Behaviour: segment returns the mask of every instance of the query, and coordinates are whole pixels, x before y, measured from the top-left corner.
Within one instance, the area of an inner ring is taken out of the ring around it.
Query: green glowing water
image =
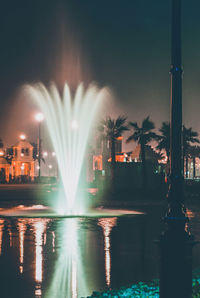
[[[103,99],[106,95],[106,89],[98,89],[94,84],[84,90],[82,83],[78,86],[74,97],[72,96],[68,85],[65,84],[62,97],[54,84],[52,84],[48,90],[43,84],[36,84],[38,85],[28,87],[28,89],[44,116],[48,131],[57,159],[60,177],[61,177],[64,193],[61,193],[54,207],[59,214],[75,214],[84,213],[85,209],[85,202],[83,198],[78,196],[77,193],[78,188],[81,183],[80,179],[80,175],[84,160],[87,145],[92,125],[96,119],[97,112]]]

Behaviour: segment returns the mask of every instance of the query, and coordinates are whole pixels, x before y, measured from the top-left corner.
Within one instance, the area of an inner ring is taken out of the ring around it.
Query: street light
[[[39,180],[40,182],[41,167],[40,168],[41,160],[41,123],[44,119],[44,115],[41,113],[37,113],[35,116],[35,118],[38,123],[38,174]]]
[[[48,152],[44,151],[46,152],[43,152],[43,157],[47,157],[48,156]]]
[[[26,138],[27,137],[23,134],[21,134],[20,137],[21,140],[25,140]]]

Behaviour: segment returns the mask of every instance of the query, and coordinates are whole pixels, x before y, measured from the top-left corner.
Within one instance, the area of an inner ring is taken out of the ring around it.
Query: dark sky
[[[114,102],[107,107],[111,115],[126,114],[131,121],[140,121],[149,114],[158,128],[162,121],[169,120],[169,110],[170,78],[169,74],[170,64],[170,0],[119,0],[39,0],[13,1],[8,0],[1,4],[0,15],[0,32],[1,36],[0,49],[0,91],[1,105],[0,116],[1,134],[6,144],[13,144],[20,132],[25,132],[32,138],[36,138],[36,127],[32,116],[36,108],[26,99],[17,93],[18,88],[24,83],[29,83],[40,80],[46,83],[53,80],[60,86],[66,79],[73,88],[80,81],[88,82],[95,81],[99,84],[108,86],[113,90]],[[183,118],[186,126],[191,126],[200,132],[200,105],[199,101],[200,93],[200,20],[199,16],[200,6],[199,0],[183,1],[183,22],[182,35],[184,76],[183,81]]]

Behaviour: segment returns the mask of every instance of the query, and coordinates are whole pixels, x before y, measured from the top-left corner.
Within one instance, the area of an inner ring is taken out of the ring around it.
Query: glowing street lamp
[[[48,152],[43,152],[43,157],[47,157],[48,156]]]
[[[41,161],[41,123],[44,119],[44,115],[41,113],[37,113],[35,116],[35,118],[38,123],[38,176],[40,181],[41,167],[40,168]]]
[[[35,116],[36,121],[41,122],[44,120],[44,115],[41,113],[37,113]]]
[[[25,140],[26,138],[27,137],[23,134],[21,134],[20,137],[21,140]]]

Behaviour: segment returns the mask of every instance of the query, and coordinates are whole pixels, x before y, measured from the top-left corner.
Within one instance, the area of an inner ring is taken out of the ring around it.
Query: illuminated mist
[[[79,229],[77,219],[73,218],[74,219],[68,219],[62,223],[62,224],[59,228],[60,238],[62,239],[61,246],[59,252],[59,256],[55,266],[53,277],[50,286],[46,292],[44,298],[51,298],[59,296],[60,298],[64,298],[69,297],[74,298],[81,297],[89,293],[84,276],[85,276],[81,257],[82,251],[80,247],[80,240],[78,234]]]
[[[27,87],[35,101],[44,115],[48,130],[57,159],[59,171],[64,191],[64,195],[61,194],[54,207],[59,214],[79,214],[84,212],[85,206],[83,198],[78,198],[77,193],[80,175],[83,163],[90,131],[93,124],[97,116],[97,112],[104,97],[105,97],[106,89],[99,89],[94,85],[90,85],[85,91],[82,84],[79,85],[73,99],[68,85],[64,84],[63,95],[61,96],[56,86],[53,83],[48,90],[43,84],[37,84],[37,85]]]

